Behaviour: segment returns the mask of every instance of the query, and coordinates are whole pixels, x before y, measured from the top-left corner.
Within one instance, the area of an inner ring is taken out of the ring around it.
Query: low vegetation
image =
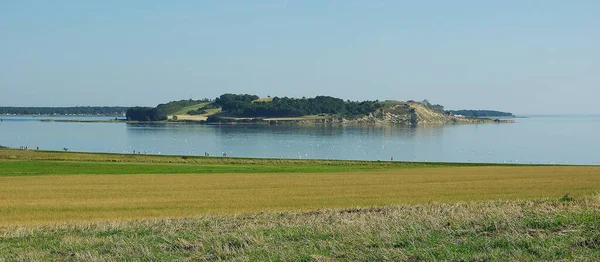
[[[600,196],[591,197],[527,200],[415,205],[343,209],[331,209],[307,212],[260,213],[235,216],[203,216],[194,218],[146,220],[123,222],[107,222],[37,226],[12,226],[0,228],[0,260],[19,261],[79,260],[90,261],[123,260],[128,261],[209,260],[262,261],[438,261],[596,261],[600,259]]]
[[[203,115],[208,113],[208,111],[206,109],[202,108],[198,108],[196,109],[189,110],[185,113],[188,115]]]
[[[187,114],[192,115],[190,112],[203,110],[206,109],[206,106],[212,103],[210,102],[202,102],[189,106],[184,107],[178,111],[172,114],[173,115],[185,115]]]

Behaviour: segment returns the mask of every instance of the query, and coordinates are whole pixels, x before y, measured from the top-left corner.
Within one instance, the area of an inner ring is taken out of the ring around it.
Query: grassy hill
[[[196,110],[197,110],[200,108],[204,107],[212,102],[202,102],[198,103],[184,107],[177,111],[171,114],[176,115],[187,115],[189,111]]]
[[[199,104],[206,103],[209,101],[201,100],[194,100],[190,99],[188,100],[182,100],[167,102],[169,103],[160,104],[155,108],[159,110],[163,113],[167,115],[171,115],[181,111],[185,108],[188,107],[194,107]]]

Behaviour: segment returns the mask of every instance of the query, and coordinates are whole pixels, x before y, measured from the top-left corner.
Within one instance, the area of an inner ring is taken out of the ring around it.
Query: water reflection
[[[191,154],[202,155],[206,152],[212,155],[220,155],[225,152],[230,156],[246,156],[280,158],[356,159],[375,160],[407,160],[416,161],[422,159],[441,162],[443,151],[432,149],[442,146],[445,127],[427,127],[419,128],[384,126],[350,126],[328,125],[302,126],[285,125],[273,126],[251,125],[210,125],[168,124],[127,124],[128,139],[137,139],[141,150],[156,153]]]
[[[541,118],[519,119],[517,124],[462,125],[437,127],[351,126],[327,125],[305,126],[284,125],[272,126],[250,125],[225,125],[219,126],[187,124],[150,124],[41,122],[30,119],[13,120],[0,122],[0,145],[15,147],[24,146],[58,150],[65,148],[76,151],[132,153],[137,152],[152,154],[181,154],[202,155],[206,152],[216,157],[226,152],[229,156],[250,157],[344,159],[380,160],[429,161],[522,163],[598,164],[599,158],[596,151],[600,146],[600,122],[598,118]]]

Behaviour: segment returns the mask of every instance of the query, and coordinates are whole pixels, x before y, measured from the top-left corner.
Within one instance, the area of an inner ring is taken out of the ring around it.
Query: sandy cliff
[[[387,106],[381,108],[372,113],[362,116],[350,118],[340,117],[336,117],[321,119],[288,120],[282,122],[297,122],[305,124],[320,123],[357,124],[387,124],[413,126],[456,124],[490,123],[499,122],[489,118],[466,118],[456,117],[430,108],[420,103],[414,103],[406,102]],[[501,122],[513,122],[510,120],[503,120]]]

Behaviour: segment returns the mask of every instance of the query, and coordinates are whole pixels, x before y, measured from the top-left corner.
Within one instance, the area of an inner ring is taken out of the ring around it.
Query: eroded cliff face
[[[446,114],[446,113],[434,110],[420,103],[410,103],[408,102],[384,107],[371,114],[350,121],[352,122],[361,123],[386,124],[391,124],[412,126],[437,125],[467,123],[488,123],[494,121],[490,119],[459,118]]]
[[[363,116],[351,118],[333,118],[314,120],[304,120],[298,121],[305,124],[318,123],[356,124],[386,124],[412,126],[441,125],[450,124],[488,123],[495,122],[491,119],[475,118],[460,118],[449,115],[445,113],[434,110],[422,104],[406,102],[383,107],[372,113]]]

